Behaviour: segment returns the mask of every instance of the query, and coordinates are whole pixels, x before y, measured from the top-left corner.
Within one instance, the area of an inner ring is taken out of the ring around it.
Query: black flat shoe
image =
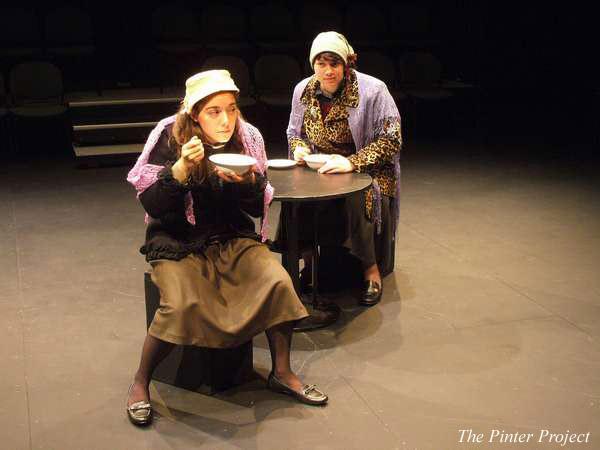
[[[376,305],[380,301],[382,294],[383,289],[378,282],[370,280],[365,280],[365,289],[361,299],[359,300],[359,304],[365,306],[372,306]]]
[[[305,385],[300,392],[295,391],[275,377],[274,373],[270,373],[267,382],[267,387],[273,391],[293,396],[302,403],[310,405],[322,405],[326,404],[329,397],[322,392],[314,385]]]
[[[146,401],[140,401],[132,404],[126,407],[127,414],[129,419],[134,425],[139,426],[143,426],[147,425],[152,422],[153,416],[153,411],[152,407],[150,403]],[[126,405],[127,403],[133,384],[129,387]]]

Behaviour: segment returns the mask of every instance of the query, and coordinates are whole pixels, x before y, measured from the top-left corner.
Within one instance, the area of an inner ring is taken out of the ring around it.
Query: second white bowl
[[[323,166],[332,156],[328,154],[309,154],[303,158],[309,167],[316,170]]]

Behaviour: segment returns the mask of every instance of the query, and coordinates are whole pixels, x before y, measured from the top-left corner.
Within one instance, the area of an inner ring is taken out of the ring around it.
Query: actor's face
[[[321,54],[315,58],[314,67],[315,74],[323,91],[329,94],[335,93],[341,84],[344,77],[344,64],[337,60],[330,58],[324,58]]]
[[[239,113],[235,97],[231,92],[223,92],[214,95],[198,113],[197,120],[209,144],[220,144],[228,142],[231,138],[234,132]]]

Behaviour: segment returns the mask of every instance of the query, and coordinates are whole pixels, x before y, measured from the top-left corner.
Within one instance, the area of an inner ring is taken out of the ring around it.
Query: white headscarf
[[[187,113],[191,114],[193,107],[197,102],[214,93],[224,91],[240,92],[230,75],[229,71],[225,70],[208,70],[197,74],[191,77],[186,80],[186,92],[184,100],[184,106]]]
[[[310,51],[309,61],[312,66],[317,55],[324,52],[331,52],[336,54],[342,58],[346,65],[348,61],[348,56],[354,54],[354,50],[343,35],[334,31],[326,31],[318,34],[313,41]]]

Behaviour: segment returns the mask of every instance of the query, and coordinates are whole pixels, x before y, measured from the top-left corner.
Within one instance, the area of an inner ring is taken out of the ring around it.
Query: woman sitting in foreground
[[[127,414],[135,425],[145,425],[152,420],[149,385],[153,371],[176,344],[220,348],[239,346],[264,330],[268,337],[273,367],[268,379],[269,389],[292,395],[301,402],[314,405],[325,404],[329,398],[314,386],[304,385],[292,370],[290,364],[291,339],[294,322],[308,315],[295,292],[289,276],[255,232],[253,217],[263,217],[272,196],[272,190],[266,178],[264,142],[258,130],[242,119],[236,103],[238,89],[226,70],[210,70],[187,79],[184,105],[175,116],[162,120],[150,135],[143,151],[127,180],[134,185],[148,217],[146,241],[141,251],[152,266],[152,280],[160,289],[161,301],[144,342],[140,364],[128,393]],[[207,160],[211,153],[243,153],[255,158],[258,164],[241,175],[219,169]]]

